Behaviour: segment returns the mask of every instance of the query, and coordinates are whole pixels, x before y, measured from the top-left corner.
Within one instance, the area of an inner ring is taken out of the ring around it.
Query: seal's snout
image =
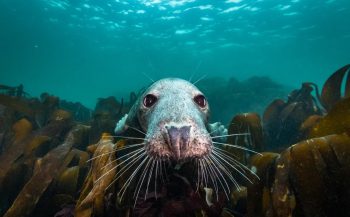
[[[167,138],[168,136],[167,142],[174,155],[175,159],[179,160],[184,152],[186,152],[190,142],[190,134],[191,126],[184,126],[180,127],[172,126],[165,126],[167,133]]]

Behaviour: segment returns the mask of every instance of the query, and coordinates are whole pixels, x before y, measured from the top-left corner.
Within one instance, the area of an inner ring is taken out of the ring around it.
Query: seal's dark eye
[[[200,107],[202,108],[206,107],[207,103],[207,102],[206,98],[202,95],[197,95],[194,99],[195,103]]]
[[[145,107],[149,107],[153,106],[156,102],[157,101],[157,97],[155,95],[151,94],[147,94],[144,98],[143,103]]]

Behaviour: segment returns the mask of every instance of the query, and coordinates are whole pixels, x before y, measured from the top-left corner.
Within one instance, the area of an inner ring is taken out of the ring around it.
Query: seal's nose
[[[190,140],[190,132],[191,126],[184,126],[180,127],[170,126],[165,126],[165,128],[166,128],[169,140],[169,145],[171,149],[174,154],[175,157],[178,161],[181,157],[181,153],[185,151],[187,148],[189,144]]]

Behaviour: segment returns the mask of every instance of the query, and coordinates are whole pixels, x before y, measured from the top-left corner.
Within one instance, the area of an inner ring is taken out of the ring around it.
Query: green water
[[[23,83],[26,91],[35,97],[43,92],[49,92],[71,101],[79,101],[92,109],[97,98],[113,95],[121,97],[150,83],[148,76],[155,80],[170,76],[196,80],[205,74],[209,77],[220,76],[226,79],[232,77],[243,80],[253,76],[269,76],[275,81],[289,87],[299,87],[302,81],[311,81],[322,84],[329,75],[337,69],[350,62],[350,0],[329,0],[325,1],[307,0],[260,0],[256,1],[246,0],[69,0],[0,0],[0,83],[15,86]]]

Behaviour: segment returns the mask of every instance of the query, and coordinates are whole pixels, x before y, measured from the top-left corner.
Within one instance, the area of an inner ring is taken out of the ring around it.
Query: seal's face
[[[146,139],[145,145],[148,155],[154,157],[164,159],[169,159],[177,161],[182,161],[193,158],[201,158],[210,154],[212,147],[212,143],[211,138],[206,128],[209,111],[209,106],[203,94],[193,85],[185,80],[177,79],[164,79],[158,81],[148,88],[142,96],[137,115],[141,126],[146,133]]]

